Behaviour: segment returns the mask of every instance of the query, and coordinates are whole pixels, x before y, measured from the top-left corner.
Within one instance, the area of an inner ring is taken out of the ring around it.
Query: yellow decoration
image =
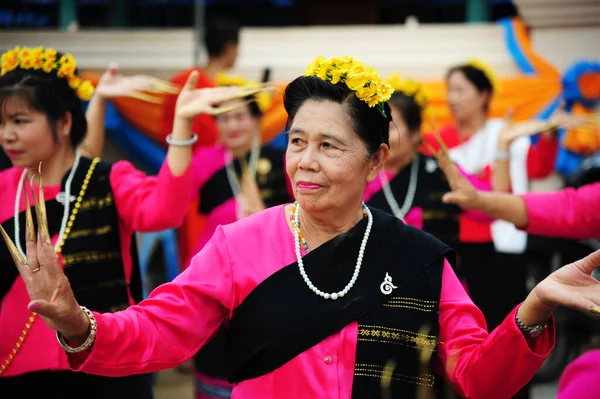
[[[18,46],[13,49],[9,50],[2,54],[1,59],[1,66],[0,77],[18,68],[26,70],[40,70],[48,74],[53,73],[58,77],[67,80],[69,85],[76,93],[79,98],[83,101],[88,101],[94,92],[94,87],[90,81],[80,79],[76,74],[76,62],[71,54],[63,54],[57,62],[57,51],[51,48],[44,49],[43,47],[31,48]]]
[[[356,61],[351,57],[347,56],[328,59],[320,56],[316,58],[312,64],[308,66],[305,76],[315,76],[325,81],[329,81],[333,84],[343,83],[351,90],[355,92],[358,98],[366,103],[371,107],[377,106],[380,112],[387,118],[384,109],[384,105],[391,97],[394,90],[392,86],[381,79],[375,69],[364,65],[361,61]]]
[[[219,72],[215,78],[217,86],[238,86],[243,87],[245,86],[250,88],[255,86],[259,88],[260,84],[256,82],[247,81],[243,77],[239,76],[230,75],[223,72]],[[269,92],[265,91],[261,91],[254,95],[257,104],[261,112],[264,113],[271,108],[273,101],[272,96]]]
[[[428,97],[425,92],[423,85],[418,81],[406,78],[402,80],[398,74],[393,74],[386,82],[392,86],[395,92],[401,92],[407,96],[412,97],[419,107],[423,110],[426,108],[428,101]]]
[[[484,62],[477,59],[473,59],[468,61],[463,65],[473,67],[478,69],[482,71],[490,81],[494,90],[499,91],[500,87],[500,81],[495,74],[490,66]]]

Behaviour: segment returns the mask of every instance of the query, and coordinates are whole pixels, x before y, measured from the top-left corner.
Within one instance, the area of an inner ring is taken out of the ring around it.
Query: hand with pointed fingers
[[[68,280],[64,273],[55,249],[51,243],[48,231],[47,218],[43,192],[43,183],[40,176],[38,198],[33,194],[34,206],[40,232],[35,232],[28,191],[25,182],[23,191],[26,204],[25,212],[26,230],[26,259],[22,256],[12,240],[0,226],[0,231],[22,278],[31,301],[28,306],[29,310],[40,315],[49,328],[59,331],[68,339],[85,341],[89,327],[89,320],[78,305]],[[41,177],[41,163],[39,171]]]
[[[583,126],[588,124],[593,125],[595,122],[593,117],[587,116],[579,116],[566,112],[563,103],[559,108],[550,118],[549,123],[555,126],[564,128],[568,130],[572,129],[576,129]]]
[[[248,174],[249,173],[244,173],[241,180],[241,189],[244,200],[244,212],[246,216],[259,212],[265,209],[265,206],[261,196],[260,191],[258,184],[255,179]]]
[[[95,94],[105,99],[109,99],[121,97],[126,97],[138,94],[138,92],[149,91],[153,91],[153,78],[145,75],[125,76],[119,74],[117,64],[110,64],[107,70],[101,77],[96,87]]]
[[[532,293],[537,299],[541,303],[550,309],[561,306],[592,313],[600,316],[600,282],[591,276],[592,272],[600,266],[600,249],[586,257],[573,263],[564,266],[550,275],[536,286]]]
[[[176,104],[176,118],[187,120],[192,120],[197,116],[201,114],[216,115],[226,112],[246,104],[248,102],[241,101],[232,106],[222,107],[219,105],[231,99],[242,98],[246,91],[242,88],[232,86],[228,87],[210,88],[196,89],[198,78],[198,71],[193,71],[179,94]]]
[[[438,165],[446,177],[451,190],[450,192],[443,195],[442,200],[444,203],[457,205],[464,210],[482,210],[483,207],[480,193],[460,171],[455,163],[446,156],[442,154],[437,154]]]
[[[42,232],[35,234],[30,226],[28,228],[26,239],[27,264],[17,263],[19,272],[24,282],[31,301],[28,306],[29,310],[40,315],[48,327],[61,333],[68,339],[84,342],[89,328],[89,319],[81,310],[57,257],[54,247],[48,243]]]

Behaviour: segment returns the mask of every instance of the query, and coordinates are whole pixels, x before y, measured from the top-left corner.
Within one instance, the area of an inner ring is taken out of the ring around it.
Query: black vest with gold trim
[[[62,255],[64,270],[79,303],[97,312],[112,312],[129,307],[129,292],[136,302],[141,301],[141,277],[138,263],[135,237],[132,237],[130,248],[122,248],[119,227],[119,220],[110,183],[111,164],[98,162],[91,176],[77,215],[62,249]],[[49,230],[51,237],[58,233],[62,221],[63,205],[54,199],[47,199],[46,204]],[[72,182],[72,194],[78,193],[92,164],[91,159],[81,158],[79,165]],[[0,277],[0,300],[12,286],[18,275],[16,267],[3,267]],[[130,251],[132,260],[132,274],[130,279],[126,279],[122,255],[122,251]],[[11,265],[13,261],[5,245],[0,245],[0,264]],[[19,216],[21,244],[25,242],[25,212],[21,212]],[[14,219],[11,218],[2,224],[10,237],[14,237]],[[61,185],[63,193],[66,181],[66,175]]]

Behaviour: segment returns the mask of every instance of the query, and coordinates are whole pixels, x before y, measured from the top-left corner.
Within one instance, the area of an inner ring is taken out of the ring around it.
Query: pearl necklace
[[[413,159],[411,166],[411,173],[406,196],[402,208],[399,207],[399,205],[394,196],[389,185],[389,181],[383,170],[379,175],[379,177],[382,182],[382,189],[387,202],[393,214],[399,219],[404,220],[404,218],[410,210],[412,206],[416,192],[418,177],[418,173],[420,158],[417,154]]]
[[[66,182],[65,193],[64,210],[58,237],[59,238],[53,247],[57,250],[65,231],[68,222],[70,211],[71,185],[81,157],[79,153],[77,153],[69,175]],[[17,189],[14,208],[14,241],[18,250],[25,260],[26,256],[21,246],[20,241],[20,237],[19,212],[24,181],[28,170],[25,169],[22,174],[20,179],[20,183]]]
[[[366,246],[371,230],[373,222],[373,218],[368,206],[367,208],[363,202],[363,210],[366,212],[368,219],[367,225],[362,242],[360,247],[356,265],[352,278],[346,287],[342,290],[336,293],[326,293],[318,289],[310,280],[305,271],[300,250],[299,212],[300,208],[299,204],[296,204],[296,209],[294,215],[293,231],[297,261],[301,276],[309,288],[311,290],[316,294],[326,299],[336,300],[345,296],[354,285],[357,280],[360,270]]]
[[[233,158],[230,151],[227,151],[225,156],[226,172],[230,187],[236,199],[237,205],[237,218],[238,220],[245,216],[244,211],[244,207],[240,184],[233,166]],[[248,170],[253,179],[256,174],[257,165],[260,153],[260,142],[257,137],[253,141],[249,159]]]

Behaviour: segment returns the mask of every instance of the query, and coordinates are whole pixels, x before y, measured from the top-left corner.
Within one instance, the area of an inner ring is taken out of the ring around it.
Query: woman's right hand
[[[87,337],[90,328],[89,320],[79,306],[67,278],[64,273],[54,248],[44,236],[43,228],[37,235],[33,230],[33,226],[28,226],[26,237],[26,244],[27,260],[26,264],[18,263],[17,267],[24,282],[31,301],[28,306],[29,310],[38,314],[49,328],[58,331],[67,339],[77,345],[83,343]]]
[[[237,97],[241,97],[244,89],[239,87],[230,87],[208,88],[196,89],[199,75],[197,71],[193,71],[189,76],[177,99],[175,113],[176,119],[190,121],[200,114],[216,115],[227,111],[230,107],[220,107],[220,104]]]
[[[443,154],[439,154],[437,158],[439,166],[445,175],[451,190],[449,193],[444,194],[442,200],[444,203],[457,205],[464,210],[483,210],[483,204],[482,195],[460,171],[457,166],[453,161]]]

